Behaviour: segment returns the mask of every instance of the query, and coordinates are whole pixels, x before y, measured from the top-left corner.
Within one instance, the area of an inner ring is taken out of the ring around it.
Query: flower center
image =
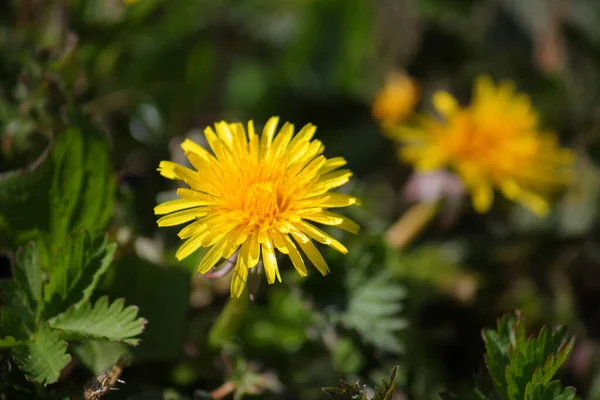
[[[249,187],[244,202],[244,210],[254,222],[260,224],[272,221],[279,212],[279,208],[277,192],[275,185],[271,182],[257,182]]]

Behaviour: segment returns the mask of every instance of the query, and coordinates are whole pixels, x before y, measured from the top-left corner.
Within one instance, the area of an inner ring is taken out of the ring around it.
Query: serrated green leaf
[[[373,400],[391,400],[394,393],[396,376],[398,371],[398,365],[392,369],[388,382],[384,379],[382,382],[381,387],[376,388],[375,393]]]
[[[505,372],[507,381],[508,394],[511,399],[520,399],[527,395],[527,388],[531,385],[541,384],[543,387],[549,383],[558,369],[568,356],[573,343],[567,344],[567,333],[565,327],[560,327],[553,331],[547,327],[543,327],[537,336],[533,337],[528,340],[522,339],[518,342],[516,346],[509,348],[509,364]],[[555,357],[557,353],[560,357]]]
[[[22,343],[22,342],[18,340],[11,336],[6,336],[1,338],[0,339],[0,348],[7,348],[16,346]]]
[[[137,318],[138,308],[135,306],[124,307],[124,299],[118,299],[109,305],[108,297],[100,297],[92,308],[91,302],[86,302],[77,306],[73,306],[63,313],[49,320],[50,326],[63,332],[74,338],[102,339],[122,342],[134,345],[138,343],[139,339],[133,338],[142,333],[146,321],[142,318]]]
[[[571,387],[563,388],[559,381],[554,381],[547,385],[541,384],[534,385],[530,383],[530,388],[524,398],[524,400],[573,400],[576,394],[575,389]]]
[[[486,350],[486,363],[493,380],[496,390],[502,399],[511,400],[522,400],[553,399],[553,396],[570,396],[570,391],[561,389],[560,383],[551,381],[558,370],[568,357],[574,345],[574,339],[569,340],[566,329],[562,327],[552,330],[547,327],[543,327],[537,336],[527,338],[523,322],[518,312],[515,316],[506,316],[498,321],[497,330],[484,330],[483,334]]]
[[[514,328],[520,315],[507,314],[497,321],[497,326],[496,331],[489,329],[482,331],[486,352],[485,357],[485,361],[497,391],[503,394],[504,398],[508,397],[505,373],[506,367],[509,363],[508,354],[508,350],[511,345],[516,346],[516,338]]]
[[[13,349],[13,356],[16,361],[24,372],[29,380],[46,385],[57,381],[63,368],[67,365],[71,358],[67,351],[67,345],[65,341],[59,339],[58,333],[45,325],[43,325],[36,333],[32,341]]]
[[[401,301],[406,296],[403,288],[388,279],[386,275],[382,274],[360,284],[351,293],[348,308],[340,317],[345,326],[356,330],[364,340],[383,350],[394,353],[402,353],[403,347],[396,336],[396,332],[406,327],[408,323],[398,315],[403,308]]]
[[[101,277],[111,264],[116,248],[116,244],[107,244],[107,237],[103,236],[92,239],[85,230],[76,235],[69,237],[54,259],[49,281],[45,288],[45,299],[47,303],[45,315],[51,318],[73,304],[77,305],[88,301],[93,291],[96,287]]]
[[[103,230],[111,215],[115,187],[106,138],[85,119],[79,116],[71,120],[73,128],[55,135],[46,152],[32,165],[21,170],[13,171],[0,175],[0,235],[5,238],[14,246],[21,245],[30,240],[38,241],[43,265],[47,265],[70,232],[75,232],[84,228],[94,235]]]

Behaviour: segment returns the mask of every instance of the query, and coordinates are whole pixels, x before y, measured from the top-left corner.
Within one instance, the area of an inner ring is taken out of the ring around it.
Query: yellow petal
[[[327,264],[321,254],[311,241],[303,234],[297,231],[292,231],[290,232],[302,250],[317,269],[322,275],[326,275],[329,271]]]
[[[176,193],[182,198],[189,201],[194,201],[200,203],[203,205],[213,205],[217,204],[217,200],[215,196],[191,189],[179,188]]]
[[[184,239],[201,234],[208,229],[208,225],[206,224],[205,219],[201,219],[190,224],[185,227],[177,234],[180,239]]]
[[[180,166],[182,165],[175,164],[173,167],[174,172],[178,179],[180,179],[192,187],[197,187],[202,186],[202,182],[199,178],[198,173],[186,167]]]
[[[248,274],[248,268],[243,257],[238,256],[235,268],[233,272],[230,287],[231,296],[234,297],[239,298],[243,292],[246,285]]]
[[[302,221],[294,224],[296,228],[307,235],[311,238],[323,244],[325,244],[344,254],[348,252],[347,248],[338,241],[323,231],[317,228],[311,224]]]
[[[154,210],[155,215],[159,215],[166,214],[177,211],[181,210],[196,207],[204,205],[202,202],[185,200],[183,199],[177,199],[175,200],[170,200],[160,204],[155,207]]]
[[[345,207],[359,203],[356,197],[347,194],[341,193],[328,193],[325,200],[318,203],[319,206],[322,207],[336,208]]]
[[[284,239],[283,234],[276,229],[272,229],[270,232],[270,236],[272,237],[274,245],[280,252],[284,254],[288,254],[289,250],[288,251],[287,245]]]
[[[279,134],[276,137],[273,142],[272,147],[270,154],[271,158],[279,157],[285,150],[291,140],[293,136],[294,129],[294,125],[286,122],[281,129]]]
[[[520,196],[519,201],[536,214],[537,216],[542,217],[547,215],[549,211],[549,205],[547,201],[543,197],[530,193],[524,193]]]
[[[216,134],[217,132],[218,137],[225,145],[231,149],[232,148],[233,140],[233,134],[230,129],[229,124],[223,121],[222,121],[215,124]]]
[[[511,179],[506,179],[508,180],[505,180],[501,183],[500,188],[502,192],[508,199],[513,200],[517,200],[522,192],[522,190],[519,186],[515,181]]]
[[[477,212],[482,213],[487,212],[490,208],[492,204],[493,200],[493,190],[490,184],[486,183],[481,183],[474,187],[472,195],[474,207]]]
[[[247,255],[248,263],[248,267],[251,268],[255,266],[258,262],[260,257],[260,247],[258,239],[258,234],[255,233],[249,236],[247,240],[248,246]]]
[[[207,214],[209,212],[204,208],[194,208],[176,212],[162,217],[157,221],[158,227],[172,226],[179,225],[186,222],[190,221],[196,218],[201,217]]]
[[[188,138],[186,138],[181,145],[181,147],[185,153],[189,153],[193,154],[197,156],[201,159],[206,161],[212,156],[208,151],[198,144]]]
[[[279,117],[271,117],[266,123],[261,136],[260,141],[260,154],[263,155],[266,153],[267,148],[271,147],[272,142],[275,135],[276,129],[279,121]]]
[[[349,178],[353,175],[351,171],[346,169],[340,170],[328,173],[319,177],[319,181],[318,186],[326,187],[327,189],[334,188],[341,186],[349,181]]]
[[[358,224],[347,217],[328,211],[324,210],[319,213],[305,216],[304,219],[310,220],[319,223],[326,225],[335,226],[339,228],[355,234],[359,232],[360,228]]]
[[[282,236],[285,242],[285,246],[288,251],[288,254],[295,268],[301,276],[307,276],[307,270],[303,259],[301,255],[296,246],[287,234]]]
[[[202,238],[201,236],[195,236],[185,241],[179,248],[176,253],[176,258],[180,261],[188,256],[197,250],[201,246]]]
[[[347,164],[346,160],[342,157],[336,157],[334,158],[328,159],[319,171],[319,175],[323,175]]]
[[[443,116],[448,117],[456,113],[458,109],[458,105],[455,98],[447,92],[443,91],[439,91],[434,93],[432,101],[434,106],[436,110],[440,112]]]
[[[319,156],[313,160],[306,166],[302,169],[300,173],[294,178],[297,180],[302,180],[306,181],[314,178],[322,167],[325,164],[326,160],[324,156]],[[292,175],[292,173],[289,174]]]
[[[172,162],[168,161],[161,161],[159,164],[159,168],[157,169],[160,173],[163,176],[169,179],[178,179],[177,175],[175,174],[174,167],[176,164]]]
[[[262,258],[266,276],[269,284],[274,284],[276,276],[280,279],[278,269],[276,258],[273,247],[273,245],[269,239],[262,244]]]
[[[312,138],[316,132],[317,127],[311,124],[308,124],[301,128],[297,135],[293,138],[288,147],[288,152],[291,154],[298,152],[298,147],[305,143],[309,142]]]
[[[223,256],[224,251],[228,241],[226,237],[216,243],[206,254],[201,261],[198,267],[198,271],[202,274],[206,273],[215,266],[215,265]]]

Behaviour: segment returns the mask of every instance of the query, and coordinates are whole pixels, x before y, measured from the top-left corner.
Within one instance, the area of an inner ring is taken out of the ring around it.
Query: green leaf
[[[535,386],[531,385],[532,389],[528,391],[528,392],[524,398],[524,400],[573,400],[576,395],[575,389],[571,387],[563,388],[559,381],[552,381],[549,385],[539,384]]]
[[[26,339],[35,331],[37,324],[37,317],[42,308],[42,288],[39,258],[37,249],[32,243],[23,248],[19,248],[15,258],[13,279],[8,281],[0,281],[0,296],[3,306],[0,310],[0,326],[3,335],[12,336],[17,339]]]
[[[405,296],[404,289],[390,280],[384,273],[358,285],[356,289],[352,291],[347,310],[340,317],[345,326],[356,330],[364,340],[371,343],[379,349],[394,353],[402,353],[403,347],[395,333],[407,326],[407,321],[397,316],[403,308],[401,301]]]
[[[58,249],[62,244],[68,234],[85,228],[93,236],[104,229],[112,212],[112,208],[115,186],[112,174],[108,144],[105,137],[87,120],[78,114],[70,114],[71,125],[77,127],[57,135],[56,142],[51,154],[53,165],[53,178],[49,198],[51,214],[50,218],[52,230],[49,242],[51,251]]]
[[[86,231],[82,231],[78,235],[70,236],[54,259],[49,281],[45,288],[45,298],[48,305],[45,313],[46,317],[52,317],[74,304],[78,305],[88,301],[97,284],[112,262],[116,244],[107,244],[107,236],[100,236],[93,240]]]
[[[0,309],[0,328],[2,328],[2,334],[8,336],[12,336],[18,339],[27,339],[36,331],[36,311],[29,302],[29,297],[24,289],[18,287],[12,279],[11,281],[0,281],[0,299],[3,305]]]
[[[485,361],[496,388],[502,394],[507,398],[505,370],[509,362],[508,357],[508,349],[511,342],[512,330],[517,320],[518,316],[510,314],[505,316],[498,320],[496,331],[488,329],[482,331],[486,352],[485,357]]]
[[[73,128],[55,135],[47,150],[29,167],[0,175],[0,239],[5,239],[13,246],[21,245],[30,240],[38,240],[43,264],[48,264],[69,233],[86,228],[93,236],[104,229],[111,215],[115,186],[113,177],[107,140],[94,126],[81,116],[72,116],[70,122]]]
[[[41,270],[38,250],[32,242],[28,245],[18,249],[15,259],[15,264],[13,270],[14,277],[16,284],[26,292],[30,306],[36,310],[41,307],[42,299],[42,287]]]
[[[126,345],[121,343],[105,341],[83,341],[85,342],[75,344],[72,346],[72,350],[75,356],[92,372],[96,375],[98,375],[106,371],[116,364],[120,358],[128,353],[128,349]]]
[[[486,350],[486,362],[497,392],[501,398],[508,400],[524,399],[529,400],[563,398],[571,397],[571,390],[562,388],[558,382],[552,380],[561,365],[566,361],[574,346],[574,338],[569,339],[566,329],[562,327],[552,330],[547,327],[543,327],[537,336],[528,338],[520,315],[517,311],[516,316],[508,315],[498,321],[497,330],[484,330],[483,334]]]
[[[18,345],[22,343],[21,341],[15,339],[14,337],[10,336],[6,336],[2,338],[0,338],[0,348],[4,348],[13,347]]]
[[[59,339],[58,333],[45,325],[42,326],[35,335],[32,341],[24,345],[14,348],[13,355],[14,358],[24,372],[29,380],[46,385],[57,381],[63,368],[66,366],[71,359],[70,355],[66,353],[67,347],[66,342]]]
[[[48,156],[53,145],[49,144],[46,150],[30,165],[24,168],[7,172],[0,174],[0,242],[9,243],[15,247],[40,237],[42,233],[50,230],[48,215],[50,214],[49,204],[47,200],[52,174],[52,163]]]
[[[113,202],[116,186],[112,171],[109,145],[106,136],[100,132],[95,124],[81,115],[72,113],[70,117],[71,123],[79,128],[83,137],[83,157],[82,166],[83,178],[80,184],[80,196],[76,207],[71,216],[70,232],[76,232],[85,229],[92,233],[101,232],[109,222],[113,211]]]
[[[376,388],[375,394],[372,400],[391,400],[394,393],[395,387],[395,382],[399,366],[395,366],[392,370],[388,381],[382,379],[382,383],[381,387]]]
[[[109,305],[108,297],[104,296],[97,300],[93,307],[90,302],[86,302],[79,305],[72,306],[65,312],[49,320],[50,327],[63,331],[74,339],[88,338],[91,339],[104,339],[114,341],[121,341],[128,344],[135,345],[140,341],[134,337],[142,333],[146,320],[137,317],[138,309],[136,306],[124,307],[124,299],[118,299]]]

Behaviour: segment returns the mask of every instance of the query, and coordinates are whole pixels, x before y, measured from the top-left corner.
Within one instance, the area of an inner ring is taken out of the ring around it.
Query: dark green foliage
[[[114,245],[107,245],[105,237],[96,243],[101,248],[93,248],[88,235],[83,233],[65,243],[65,251],[54,264],[54,274],[48,282],[42,282],[40,262],[37,248],[33,244],[19,249],[15,260],[14,279],[0,282],[2,304],[0,324],[3,334],[0,340],[1,347],[10,347],[14,357],[30,380],[44,384],[54,383],[71,357],[66,352],[66,342],[61,339],[74,340],[109,340],[135,344],[139,340],[133,338],[142,332],[145,321],[137,316],[137,307],[132,306],[124,308],[123,300],[117,300],[109,306],[106,298],[99,299],[93,307],[89,299],[99,278],[111,262]],[[55,301],[54,293],[58,295],[59,301]],[[45,300],[41,293],[49,294]]]
[[[14,246],[22,245],[30,240],[37,240],[44,262],[49,262],[61,246],[69,233],[78,232],[84,228],[93,236],[103,231],[111,216],[115,185],[107,142],[106,138],[80,116],[74,116],[70,121],[74,127],[54,134],[48,148],[35,163],[26,168],[0,176],[0,234]]]
[[[495,392],[488,397],[483,394],[484,388],[465,393],[458,397],[465,400],[472,399],[533,400],[571,400],[575,398],[575,389],[571,387],[564,388],[559,381],[553,379],[559,368],[565,363],[572,351],[575,341],[573,337],[569,338],[565,327],[560,327],[553,329],[544,326],[536,336],[527,336],[521,313],[506,315],[498,320],[496,330],[484,329],[482,333],[486,350],[485,361],[495,388]],[[444,394],[443,398],[453,398]]]

